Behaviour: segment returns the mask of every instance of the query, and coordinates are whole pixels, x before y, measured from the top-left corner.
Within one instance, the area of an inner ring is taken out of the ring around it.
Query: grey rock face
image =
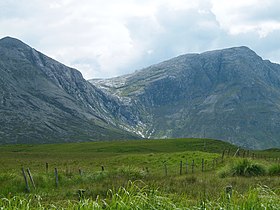
[[[8,37],[0,40],[0,127],[0,143],[44,143],[68,141],[102,140],[107,139],[135,138],[135,136],[120,129],[116,125],[114,113],[111,114],[110,106],[116,106],[116,101],[107,96],[93,85],[83,79],[81,73],[74,69],[68,67],[36,51],[18,40]]]
[[[237,47],[228,49],[213,51],[200,54],[191,54],[183,55],[125,76],[107,80],[91,81],[104,91],[118,96],[123,101],[130,101],[144,112],[138,112],[143,123],[147,125],[142,131],[145,137],[157,138],[190,137],[202,137],[220,139],[228,141],[245,147],[254,148],[280,147],[280,66],[264,60],[247,47]]]
[[[18,40],[8,37],[0,40],[0,143],[42,143],[133,138],[163,138],[186,137],[202,137],[219,139],[250,148],[259,148],[280,147],[280,66],[264,60],[247,47],[239,47],[196,54],[183,55],[124,76],[104,80],[100,79],[85,81],[79,71],[68,67],[46,56]]]

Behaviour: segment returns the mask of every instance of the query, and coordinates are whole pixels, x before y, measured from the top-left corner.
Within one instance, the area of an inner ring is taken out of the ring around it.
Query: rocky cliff
[[[120,129],[116,126],[115,117],[118,115],[117,102],[109,96],[108,96],[84,79],[79,71],[68,67],[46,56],[16,39],[8,37],[0,40],[0,116],[0,143],[42,143],[72,141],[76,141],[130,138],[134,138],[136,136]]]
[[[142,131],[145,137],[156,138],[195,137],[202,137],[220,139],[246,147],[255,148],[280,147],[280,66],[263,59],[247,47],[237,47],[228,49],[212,51],[199,54],[191,54],[183,55],[125,76],[104,80],[90,81],[105,92],[116,95],[125,101],[129,101],[145,110],[142,121],[147,124],[146,130]]]
[[[86,81],[76,69],[70,68],[48,57],[14,38],[7,37],[0,40],[0,143],[42,143],[97,140],[118,139],[200,137],[220,139],[249,148],[259,148],[280,147],[280,66],[263,59],[250,49],[246,47],[238,47],[196,54],[186,54],[135,72],[131,74],[109,79],[97,79]]]

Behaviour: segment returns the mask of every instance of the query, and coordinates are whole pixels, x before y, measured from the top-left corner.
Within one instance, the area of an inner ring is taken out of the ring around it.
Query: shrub
[[[242,159],[244,160],[239,161],[234,165],[233,170],[233,176],[249,176],[247,177],[254,176],[258,176],[265,175],[266,172],[265,167],[257,163],[252,162],[247,159]]]
[[[124,177],[125,177],[130,180],[136,180],[144,178],[147,174],[148,173],[144,170],[138,168],[130,167],[124,167],[120,168],[117,172],[119,174]]]
[[[268,172],[268,174],[274,176],[278,176],[276,175],[280,176],[280,165],[271,165],[273,166],[269,167]]]
[[[217,172],[219,177],[222,178],[224,178],[228,176],[231,176],[231,167],[230,169],[229,165],[226,166],[218,170],[218,172]]]
[[[266,170],[265,167],[260,164],[247,159],[243,159],[229,165],[228,165],[220,170],[218,173],[220,177],[233,176],[243,176],[247,177],[256,176],[261,176],[266,174]]]

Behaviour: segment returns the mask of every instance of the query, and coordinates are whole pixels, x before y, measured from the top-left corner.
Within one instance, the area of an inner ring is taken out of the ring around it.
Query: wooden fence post
[[[223,162],[225,153],[225,150],[223,150],[221,160],[222,158],[222,162]]]
[[[55,183],[57,188],[59,184],[58,175],[58,171],[56,167],[55,169]]]
[[[182,161],[180,161],[180,175],[182,175]]]
[[[194,173],[194,160],[192,160],[192,173]]]
[[[230,149],[229,147],[227,154],[228,158],[230,154]]]
[[[46,165],[46,174],[48,174],[48,163],[47,161],[45,167]]]
[[[204,171],[204,162],[205,164],[204,159],[203,157],[202,160],[201,165],[202,163],[202,169],[201,167],[203,173]]]
[[[226,186],[225,191],[227,198],[230,200],[232,196],[232,186],[230,185],[228,186]]]
[[[164,163],[165,172],[165,176],[167,176],[167,165],[168,164]]]
[[[240,154],[239,153],[240,148],[238,148],[235,153],[233,157],[235,157]]]
[[[28,174],[33,187],[34,187],[35,190],[36,188],[36,187],[31,173],[29,168],[27,168],[27,172]]]
[[[22,166],[22,173],[24,178],[25,184],[25,190],[28,192],[30,192],[30,188],[29,187],[27,178],[25,172],[24,168]]]
[[[145,167],[147,173],[149,173],[149,168],[147,167]]]
[[[82,176],[83,174],[82,168],[81,170],[79,167],[79,175]]]
[[[206,151],[206,142],[204,138],[204,151]],[[205,138],[205,133],[204,136]]]
[[[188,161],[186,159],[186,174],[188,174]]]
[[[66,176],[70,176],[71,175],[70,168],[67,162],[65,173]]]

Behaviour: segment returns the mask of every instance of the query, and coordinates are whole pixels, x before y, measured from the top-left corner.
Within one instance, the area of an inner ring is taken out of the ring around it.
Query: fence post
[[[24,168],[22,166],[22,173],[24,178],[25,184],[25,190],[28,192],[30,192],[30,188],[29,187],[27,178],[25,172]]]
[[[82,176],[83,174],[82,168],[81,170],[79,167],[79,175]]]
[[[194,173],[194,160],[192,160],[192,173]]]
[[[182,175],[182,161],[180,161],[180,175]]]
[[[237,148],[237,149],[233,157],[239,156],[239,152],[240,148]]]
[[[35,190],[36,188],[36,187],[31,173],[29,168],[27,168],[27,172],[28,174],[33,187],[34,187]]]
[[[222,161],[223,163],[225,152],[225,150],[223,150],[222,155]]]
[[[71,175],[70,168],[67,162],[65,173],[66,176],[70,176]]]
[[[232,186],[230,185],[228,186],[226,186],[225,191],[227,197],[229,201],[230,201],[230,200],[232,196]]]
[[[55,183],[57,188],[59,184],[58,179],[58,171],[56,167],[55,170]]]
[[[188,174],[188,161],[186,159],[186,174]]]
[[[47,161],[45,167],[46,165],[46,174],[48,174],[48,163]]]
[[[204,172],[204,159],[202,157],[202,172]]]
[[[147,167],[145,167],[146,171],[146,173],[149,173],[149,168]]]
[[[167,165],[168,164],[164,163],[165,172],[165,176],[167,176]]]

